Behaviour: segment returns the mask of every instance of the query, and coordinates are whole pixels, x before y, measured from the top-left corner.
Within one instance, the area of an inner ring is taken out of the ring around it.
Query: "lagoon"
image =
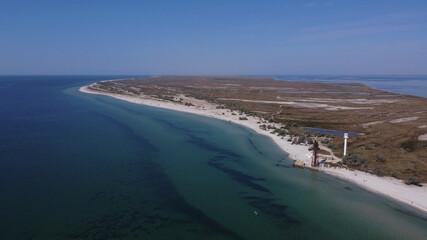
[[[353,136],[357,136],[358,134],[359,133],[350,132],[346,132],[334,130],[323,129],[315,128],[303,128],[304,130],[318,133],[329,134],[333,135],[342,136],[345,134],[343,133],[348,133],[348,136],[352,137]]]

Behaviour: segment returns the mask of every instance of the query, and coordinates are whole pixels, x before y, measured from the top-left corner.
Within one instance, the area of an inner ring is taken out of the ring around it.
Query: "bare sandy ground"
[[[427,141],[427,134],[422,134],[424,135],[420,135],[418,138],[419,141]]]
[[[330,111],[343,110],[348,110],[369,109],[373,109],[370,107],[355,107],[337,106],[333,106],[328,104],[312,103],[301,101],[302,102],[292,101],[275,101],[255,100],[237,99],[227,98],[220,98],[220,100],[236,100],[244,102],[264,103],[271,104],[292,105],[307,108],[323,108]]]
[[[415,116],[413,117],[402,118],[386,121],[378,121],[372,122],[361,124],[361,126],[365,128],[372,125],[379,124],[387,122],[392,123],[401,123],[410,121],[414,121],[420,118],[421,117]],[[422,128],[421,126],[418,128]]]
[[[246,116],[248,120],[239,120],[240,115],[235,112],[235,116],[229,109],[216,109],[217,105],[209,103],[205,101],[186,97],[182,95],[178,97],[189,103],[191,103],[195,106],[186,106],[182,104],[162,100],[143,95],[139,96],[130,96],[94,91],[88,88],[88,85],[80,88],[80,92],[105,95],[133,103],[162,108],[183,112],[191,113],[219,119],[239,124],[254,130],[258,133],[269,137],[292,159],[304,162],[307,167],[310,167],[312,153],[308,150],[308,146],[300,145],[293,145],[287,141],[287,137],[283,138],[259,128],[258,118]],[[315,169],[338,177],[344,180],[352,182],[368,190],[381,194],[419,209],[427,213],[427,183],[421,187],[405,184],[400,180],[389,177],[380,177],[367,173],[355,170],[350,170],[343,168],[316,167]],[[269,124],[277,127],[281,127],[277,124]],[[334,157],[336,161],[341,159]]]

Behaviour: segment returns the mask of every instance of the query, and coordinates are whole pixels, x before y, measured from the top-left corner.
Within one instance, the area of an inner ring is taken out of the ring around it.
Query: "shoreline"
[[[194,105],[188,106],[168,101],[157,99],[147,96],[129,96],[92,90],[88,88],[91,85],[79,87],[79,91],[91,94],[106,95],[118,99],[137,104],[177,111],[195,114],[235,123],[251,129],[260,134],[270,137],[277,146],[288,155],[288,157],[294,160],[304,162],[307,168],[320,171],[339,178],[343,180],[351,182],[369,191],[382,195],[413,207],[427,213],[427,187],[425,183],[422,187],[404,184],[403,181],[390,177],[379,177],[375,175],[356,170],[350,170],[342,168],[320,167],[311,168],[311,151],[308,150],[309,146],[299,145],[293,145],[287,141],[287,137],[283,138],[267,131],[261,130],[258,123],[259,119],[255,117],[245,116],[248,120],[238,120],[242,115],[236,114],[227,109],[216,109],[218,105],[201,100],[193,99],[184,96],[180,96]],[[269,123],[270,125],[281,126],[276,123]]]

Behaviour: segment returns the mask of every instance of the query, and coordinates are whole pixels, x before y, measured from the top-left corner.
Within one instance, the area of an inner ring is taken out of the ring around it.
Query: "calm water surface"
[[[266,137],[257,135],[251,130],[223,121],[132,104],[104,96],[85,94],[78,91],[78,87],[96,81],[115,78],[103,76],[96,77],[38,76],[14,77],[2,76],[0,83],[0,239],[238,239],[424,239],[427,234],[427,216],[400,204],[368,192],[349,183],[318,172],[291,168],[291,161]]]

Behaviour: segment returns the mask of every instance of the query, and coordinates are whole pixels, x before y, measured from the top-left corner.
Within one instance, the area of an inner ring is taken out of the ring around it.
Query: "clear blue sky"
[[[6,1],[0,0],[0,74],[218,74],[255,75],[276,74],[427,74],[427,1],[395,0],[344,0],[248,1],[219,0],[173,1],[150,0],[142,1],[94,1],[84,0],[22,1],[18,0]]]

